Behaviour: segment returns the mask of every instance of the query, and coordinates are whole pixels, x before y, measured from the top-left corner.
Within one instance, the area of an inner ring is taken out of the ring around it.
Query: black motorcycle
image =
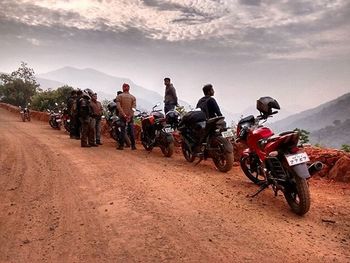
[[[143,146],[147,151],[151,151],[153,148],[159,146],[165,157],[171,157],[174,151],[174,139],[172,135],[172,128],[166,123],[166,119],[164,115],[160,110],[155,108],[161,104],[156,104],[152,109],[151,113],[149,114],[145,112],[136,111],[140,113],[135,116],[141,119],[141,129],[142,127],[141,136],[141,141]]]
[[[118,142],[119,137],[121,132],[121,129],[123,126],[124,125],[120,118],[115,114],[116,110],[116,103],[114,102],[110,102],[107,106],[107,108],[106,121],[109,128],[109,131],[111,138]],[[127,133],[125,133],[125,143],[126,147],[130,147],[131,144],[130,139]]]
[[[233,133],[231,129],[227,129],[224,117],[215,117],[207,120],[204,112],[195,110],[196,111],[191,111],[184,115],[179,125],[179,129],[182,139],[181,147],[183,155],[188,162],[193,162],[197,156],[199,159],[198,163],[209,158],[212,158],[215,165],[220,172],[227,172],[232,169],[233,161],[233,148],[232,143],[227,139],[233,137]]]
[[[30,104],[29,102],[27,105],[27,107],[21,108],[23,107],[19,106],[20,113],[22,121],[25,122],[26,120],[29,121],[31,120],[29,108]]]
[[[55,103],[56,108],[55,106],[54,110],[47,110],[49,115],[49,123],[52,128],[57,129],[61,129],[62,123],[62,113],[60,109],[59,110],[58,105],[59,104]]]

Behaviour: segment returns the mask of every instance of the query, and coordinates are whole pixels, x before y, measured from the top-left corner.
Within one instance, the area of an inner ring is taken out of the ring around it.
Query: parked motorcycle
[[[71,129],[70,122],[71,122],[67,107],[66,107],[63,102],[62,104],[63,108],[62,113],[63,111],[62,117],[63,125],[65,129],[69,134],[70,132],[70,127]]]
[[[227,129],[223,116],[206,119],[205,113],[199,110],[191,111],[184,115],[179,125],[179,129],[182,139],[181,147],[183,155],[188,162],[193,162],[197,156],[199,159],[198,163],[211,157],[215,165],[220,172],[227,172],[232,169],[233,161],[233,147],[228,138],[234,137],[231,129]]]
[[[107,106],[107,108],[106,121],[109,128],[109,131],[111,138],[118,142],[119,134],[120,134],[122,125],[123,125],[119,117],[115,114],[116,110],[116,103],[114,102],[110,102]],[[126,147],[130,147],[131,144],[130,139],[127,133],[125,133],[125,143]]]
[[[255,184],[260,185],[260,189],[252,196],[255,196],[271,185],[276,197],[279,190],[282,191],[289,205],[295,214],[302,215],[308,212],[310,208],[310,194],[307,180],[316,172],[322,169],[322,163],[316,162],[308,166],[309,158],[302,146],[298,146],[299,136],[299,132],[291,131],[284,132],[275,136],[272,130],[261,125],[264,122],[278,112],[272,109],[280,110],[280,107],[277,101],[270,97],[262,97],[257,102],[257,108],[260,113],[257,117],[251,115],[244,118],[239,121],[237,129],[237,137],[236,141],[245,143],[248,147],[243,153],[240,160],[241,167],[245,175]]]
[[[52,128],[57,129],[61,129],[62,123],[62,114],[61,110],[58,109],[58,105],[59,104],[55,103],[56,106],[54,110],[47,110],[49,115],[49,123]]]
[[[135,111],[139,113],[135,116],[141,119],[141,141],[143,146],[147,151],[151,151],[155,147],[160,147],[160,148],[165,157],[171,157],[174,151],[174,139],[171,133],[172,129],[167,123],[164,115],[160,109],[155,109],[161,104],[157,103],[152,109],[151,114],[137,110]]]
[[[29,108],[30,104],[29,102],[27,105],[27,107],[21,108],[23,107],[19,106],[20,113],[22,121],[25,122],[26,120],[29,121],[31,120]]]

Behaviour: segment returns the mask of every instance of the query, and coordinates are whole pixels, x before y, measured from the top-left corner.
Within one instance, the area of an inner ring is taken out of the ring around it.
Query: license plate
[[[170,127],[165,127],[164,130],[166,133],[170,133],[174,132],[174,129]]]
[[[222,132],[221,133],[221,134],[224,138],[233,137],[234,135],[232,130],[230,129],[227,130]]]
[[[306,152],[301,152],[296,154],[286,155],[286,159],[289,165],[292,166],[303,163],[310,161],[310,160]]]

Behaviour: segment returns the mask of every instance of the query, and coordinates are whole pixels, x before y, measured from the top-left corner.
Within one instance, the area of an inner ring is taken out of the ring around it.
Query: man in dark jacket
[[[168,111],[173,110],[178,103],[178,99],[176,93],[176,91],[173,85],[170,80],[170,78],[166,77],[168,78],[164,78],[165,89],[164,104],[164,109],[165,115]]]
[[[90,103],[90,97],[85,91],[82,96],[78,102],[78,112],[79,118],[81,125],[81,147],[86,147],[97,146],[93,140],[94,136],[93,134],[93,130],[91,128],[91,115],[92,113]]]
[[[196,108],[200,108],[206,115],[207,119],[219,116],[223,116],[218,105],[216,101],[212,96],[214,95],[214,90],[212,85],[211,84],[207,84],[202,89],[205,96],[200,99],[197,104]]]
[[[75,117],[76,111],[76,105],[77,91],[72,89],[71,94],[67,101],[67,110],[69,117],[70,121],[69,126],[70,124],[70,138],[73,139],[77,137],[78,137],[78,134],[76,132],[76,125],[77,127],[76,120],[76,115]]]

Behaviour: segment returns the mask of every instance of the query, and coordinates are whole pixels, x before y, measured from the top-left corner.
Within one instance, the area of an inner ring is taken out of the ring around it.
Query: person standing
[[[216,101],[212,96],[214,96],[214,90],[212,85],[211,84],[207,84],[202,89],[205,96],[200,99],[197,104],[196,108],[200,108],[205,114],[207,119],[219,116],[223,116],[218,105]]]
[[[92,118],[96,119],[95,120],[95,123],[93,123],[95,127],[95,138],[94,140],[97,145],[102,145],[101,140],[101,122],[103,111],[102,105],[101,102],[97,101],[97,93],[93,93],[91,99],[90,106],[91,104],[92,114]]]
[[[168,111],[173,110],[174,110],[176,105],[178,105],[178,99],[176,93],[176,91],[172,83],[171,82],[170,78],[166,77],[167,78],[164,78],[165,91],[164,102],[164,109],[165,115]]]
[[[81,147],[85,147],[98,146],[92,140],[93,135],[91,137],[92,132],[91,127],[91,114],[90,97],[88,93],[83,91],[82,96],[79,100],[78,105],[78,114],[81,126]]]
[[[76,111],[76,104],[77,92],[76,90],[72,90],[70,96],[67,101],[67,111],[69,116],[70,124],[69,122],[70,130],[70,137],[71,139],[75,139],[78,135],[76,133],[76,115],[75,117]]]
[[[124,92],[117,96],[116,101],[118,113],[119,116],[123,125],[122,124],[121,131],[119,137],[119,144],[117,148],[119,150],[123,150],[125,141],[125,137],[126,129],[128,130],[128,133],[130,137],[131,144],[131,148],[132,150],[136,150],[134,131],[133,119],[134,111],[133,109],[136,108],[136,98],[132,95],[129,92],[130,88],[129,84],[125,83],[124,83],[122,87],[123,91]]]

